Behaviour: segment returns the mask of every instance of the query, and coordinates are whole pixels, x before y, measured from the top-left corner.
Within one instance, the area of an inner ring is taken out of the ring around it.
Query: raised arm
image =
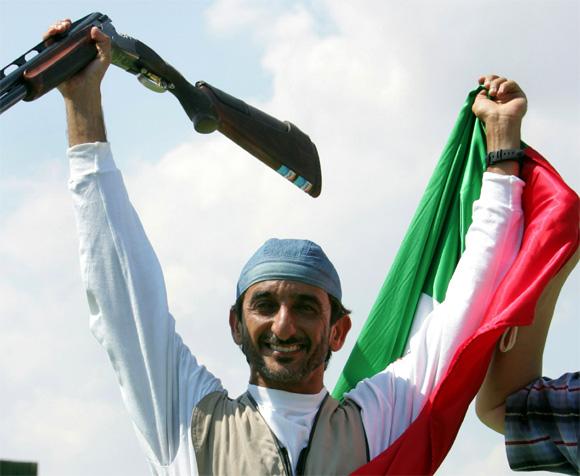
[[[74,200],[78,226],[81,269],[89,303],[91,331],[106,351],[115,371],[123,399],[150,462],[155,467],[172,464],[180,451],[185,455],[178,460],[180,467],[189,466],[195,472],[194,455],[187,451],[192,406],[205,394],[221,388],[221,383],[196,361],[175,331],[175,321],[169,313],[163,275],[157,258],[148,240],[138,217],[130,202],[121,175],[114,162],[106,138],[101,102],[100,86],[110,61],[110,39],[94,27],[91,34],[98,48],[98,57],[77,75],[59,86],[66,105],[71,175],[69,185]],[[70,21],[64,21],[50,28],[44,38],[70,27]]]
[[[523,228],[523,214],[521,208],[521,194],[524,184],[518,177],[519,164],[513,160],[490,167],[484,177],[480,199],[474,204],[473,221],[466,238],[466,247],[449,285],[445,301],[436,307],[421,324],[410,340],[410,352],[376,376],[363,382],[346,396],[360,404],[372,458],[380,453],[405,431],[420,412],[426,399],[440,381],[459,345],[477,329],[499,283],[512,264],[518,252]],[[497,76],[487,76],[479,79],[486,89],[476,99],[473,109],[476,115],[486,123],[488,151],[519,148],[521,123],[527,104],[525,96],[516,83]]]
[[[477,396],[476,405],[476,411],[480,420],[489,427],[500,433],[504,434],[505,410],[505,404],[507,397],[542,376],[543,352],[549,328],[560,291],[567,278],[577,263],[580,256],[580,247],[573,256],[550,282],[546,287],[539,300],[536,307],[533,325],[518,328],[517,338],[513,347],[506,353],[497,348],[493,357],[484,382]]]

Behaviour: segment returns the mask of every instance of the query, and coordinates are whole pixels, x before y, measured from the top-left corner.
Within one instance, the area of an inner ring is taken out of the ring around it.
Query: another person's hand
[[[97,50],[97,54],[96,58],[77,74],[68,80],[60,84],[58,88],[65,99],[73,100],[86,98],[93,93],[100,91],[100,85],[107,69],[111,61],[111,42],[109,37],[96,27],[93,27],[91,31],[91,37],[95,42]],[[71,19],[64,19],[50,26],[43,36],[43,40],[50,42],[52,37],[65,32],[71,27]]]

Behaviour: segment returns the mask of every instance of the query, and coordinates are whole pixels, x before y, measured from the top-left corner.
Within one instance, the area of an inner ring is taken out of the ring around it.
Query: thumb
[[[483,88],[477,95],[477,99],[489,99],[489,93],[488,89]]]
[[[489,101],[488,92],[486,89],[482,89],[476,96],[474,102],[474,106],[473,104],[474,108],[476,104],[481,104],[482,102]]]
[[[478,117],[484,121],[485,111],[490,107],[490,103],[494,102],[488,98],[488,92],[486,89],[482,89],[476,96],[472,106],[472,112]]]
[[[108,65],[111,60],[111,40],[109,36],[104,33],[97,27],[93,27],[91,30],[91,38],[95,41],[98,54],[100,60],[104,62]]]

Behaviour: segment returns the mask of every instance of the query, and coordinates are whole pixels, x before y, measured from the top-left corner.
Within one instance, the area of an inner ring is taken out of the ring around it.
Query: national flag
[[[526,146],[526,159],[520,175],[526,183],[522,199],[524,211],[525,229],[521,249],[512,267],[503,280],[488,309],[480,328],[460,345],[440,383],[428,397],[420,415],[393,444],[376,458],[358,470],[355,474],[433,474],[450,449],[469,404],[481,384],[497,340],[508,327],[527,325],[532,322],[536,304],[545,286],[577,249],[579,240],[580,202],[576,193],[567,186],[550,164],[531,148]],[[447,285],[464,248],[464,238],[471,221],[472,204],[479,196],[486,152],[484,127],[470,110],[478,89],[469,94],[442,155],[381,290],[333,393],[338,398],[362,379],[380,372],[391,362],[402,356],[416,316],[417,305],[422,297],[440,302],[445,298]]]

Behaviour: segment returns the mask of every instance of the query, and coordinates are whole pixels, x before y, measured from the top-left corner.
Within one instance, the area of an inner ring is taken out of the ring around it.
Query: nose
[[[281,340],[287,340],[290,338],[295,336],[296,332],[296,328],[294,316],[287,306],[283,305],[279,309],[274,318],[274,321],[272,325],[271,330],[276,337]]]

